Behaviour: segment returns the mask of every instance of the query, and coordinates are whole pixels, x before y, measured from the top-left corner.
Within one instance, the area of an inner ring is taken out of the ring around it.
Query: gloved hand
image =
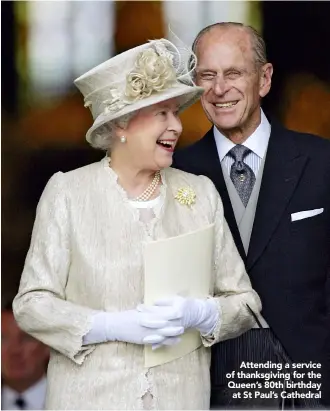
[[[137,344],[148,344],[173,345],[180,340],[176,337],[184,332],[183,326],[173,326],[153,313],[146,313],[135,310],[128,310],[120,312],[101,312],[96,314],[93,319],[93,325],[91,330],[84,338],[84,344],[89,344],[108,341],[119,341]]]
[[[166,320],[167,322],[161,326],[164,327],[183,327],[185,330],[193,328],[197,329],[202,335],[210,334],[213,330],[219,318],[219,312],[215,300],[211,298],[206,300],[191,298],[185,298],[181,296],[176,296],[165,299],[159,300],[152,306],[147,306],[143,304],[138,306],[138,311],[156,315],[158,319]],[[141,324],[145,325],[143,319]]]

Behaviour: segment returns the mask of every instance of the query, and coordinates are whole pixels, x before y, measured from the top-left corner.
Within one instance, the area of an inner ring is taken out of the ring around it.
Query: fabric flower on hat
[[[110,96],[111,97],[103,102],[105,106],[104,111],[106,113],[119,110],[126,106],[126,103],[122,100],[122,96],[119,90],[115,89],[109,90]]]
[[[171,60],[167,55],[160,55],[152,48],[148,48],[139,54],[136,61],[134,70],[127,75],[126,83],[125,96],[130,100],[135,101],[150,96],[154,91],[158,92],[164,90],[176,81],[176,73]]]
[[[145,75],[138,73],[133,72],[135,73],[130,73],[127,78],[126,90],[125,91],[125,96],[130,98],[133,100],[137,100],[137,99],[150,96],[152,91],[150,87],[148,87],[147,82]]]

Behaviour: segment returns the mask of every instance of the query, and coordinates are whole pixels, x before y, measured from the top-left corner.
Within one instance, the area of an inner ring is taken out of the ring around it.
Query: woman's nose
[[[180,119],[176,113],[171,113],[170,116],[170,124],[168,128],[169,130],[173,131],[177,134],[180,135],[182,131],[182,124]]]

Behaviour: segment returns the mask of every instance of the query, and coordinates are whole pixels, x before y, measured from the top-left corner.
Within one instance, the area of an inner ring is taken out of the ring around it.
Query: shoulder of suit
[[[75,189],[82,189],[86,192],[87,187],[97,187],[104,182],[102,176],[106,176],[106,173],[99,173],[105,165],[99,162],[97,162],[64,173],[60,172],[54,174],[50,181],[52,180],[58,185],[71,191]],[[182,186],[187,185],[202,189],[214,185],[209,178],[201,175],[197,175],[173,168],[166,168],[165,173],[166,177],[170,184],[181,185]]]
[[[197,175],[176,169],[172,168],[165,169],[166,180],[169,187],[172,192],[176,195],[180,189],[190,188],[194,192],[196,196],[196,203],[200,204],[203,210],[206,212],[206,210],[211,210],[212,214],[216,211],[221,203],[221,200],[217,191],[212,181],[207,177],[203,175]]]
[[[100,161],[83,166],[76,169],[65,172],[61,172],[54,174],[61,174],[64,181],[69,182],[73,182],[76,180],[84,179],[87,178],[92,179],[99,171],[102,166],[102,159],[100,163]]]
[[[198,154],[200,149],[204,144],[206,139],[207,139],[213,136],[213,126],[203,137],[192,144],[177,150],[175,153],[175,157],[188,156],[194,154]]]
[[[183,171],[178,169],[172,168],[167,168],[166,171],[166,176],[169,184],[177,188],[182,188],[188,186],[195,190],[203,193],[208,192],[209,194],[214,193],[218,193],[212,181],[207,177],[203,175],[198,175]]]
[[[187,172],[175,168],[169,167],[171,168],[166,169],[166,176],[172,180],[182,180],[196,182],[196,183],[202,181],[201,178],[205,177],[204,176],[200,176]]]
[[[101,164],[103,161],[102,159],[101,161],[95,162],[78,168],[64,173],[66,179],[73,179],[82,177],[86,175],[92,175],[97,172],[100,168]]]
[[[102,166],[101,162],[96,162],[70,171],[64,172],[58,172],[52,175],[47,184],[44,192],[51,191],[57,191],[59,195],[77,190],[81,190],[85,191],[91,187],[98,186],[100,182],[99,179],[99,172]]]
[[[330,139],[328,139],[312,134],[299,132],[287,129],[284,129],[288,136],[293,139],[295,143],[299,148],[303,149],[307,149],[309,154],[314,153],[312,152],[321,153],[326,155],[330,155]]]

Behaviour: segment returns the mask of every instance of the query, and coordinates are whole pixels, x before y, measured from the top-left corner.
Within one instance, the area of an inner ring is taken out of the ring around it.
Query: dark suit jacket
[[[205,175],[213,181],[222,199],[225,216],[234,238],[237,247],[244,261],[253,286],[260,296],[263,306],[262,314],[283,346],[293,362],[322,362],[323,384],[323,398],[330,390],[330,378],[325,376],[330,370],[330,318],[329,314],[330,308],[330,141],[312,135],[299,133],[288,130],[273,122],[249,249],[247,257],[244,251],[223,176],[212,129],[201,140],[189,147],[178,151],[175,155],[173,167],[195,174]],[[233,370],[221,370],[221,358],[217,355],[219,343],[213,348],[211,372],[212,386],[216,386],[219,372],[229,372]],[[323,213],[313,217],[291,222],[291,214],[295,212],[324,208]]]

